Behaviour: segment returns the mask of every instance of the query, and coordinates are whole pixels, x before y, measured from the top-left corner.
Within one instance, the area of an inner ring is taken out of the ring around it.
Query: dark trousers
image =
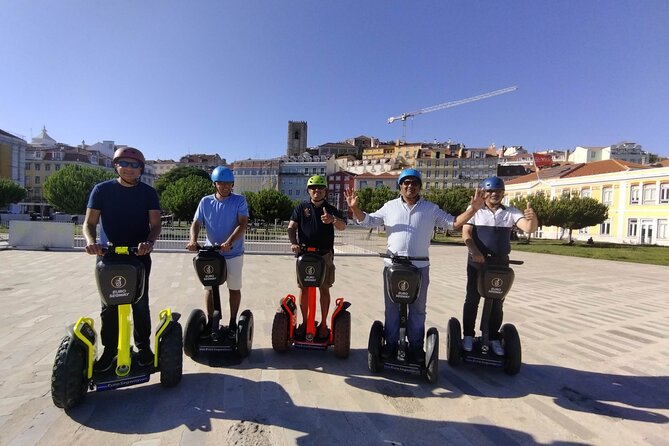
[[[151,267],[151,259],[149,255],[137,256],[137,259],[144,264],[145,272],[144,295],[140,300],[132,305],[135,347],[139,350],[150,348],[151,320],[150,320],[149,297],[148,293],[149,287],[149,278]],[[107,306],[103,304],[100,315],[102,323],[100,336],[101,342],[105,349],[116,350],[118,343],[118,331],[119,327],[118,318],[118,306]]]
[[[463,311],[463,330],[464,336],[475,336],[475,325],[479,303],[481,298],[478,292],[477,285],[478,274],[479,268],[471,263],[467,263],[467,284],[465,301]],[[500,340],[499,331],[501,327],[503,318],[503,299],[492,300],[492,307],[488,327],[490,340]]]

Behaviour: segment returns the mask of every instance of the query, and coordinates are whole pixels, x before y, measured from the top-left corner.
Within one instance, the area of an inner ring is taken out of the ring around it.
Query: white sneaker
[[[505,352],[500,340],[494,340],[490,342],[493,352],[498,356],[503,356]]]
[[[469,336],[464,336],[463,341],[463,350],[468,351],[466,352],[471,352],[473,348],[474,338],[475,337]]]

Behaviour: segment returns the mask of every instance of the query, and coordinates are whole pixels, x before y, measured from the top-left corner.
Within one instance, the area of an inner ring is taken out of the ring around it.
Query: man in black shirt
[[[327,192],[327,182],[323,176],[316,175],[309,178],[307,186],[310,199],[299,204],[293,211],[288,228],[288,233],[292,252],[298,254],[302,246],[314,248],[327,253],[322,256],[326,264],[327,274],[321,287],[319,287],[322,319],[317,332],[317,338],[325,338],[329,336],[329,330],[327,326],[327,318],[330,302],[330,289],[335,279],[335,269],[333,261],[334,253],[334,229],[341,230],[346,229],[346,222],[340,212],[333,206],[326,202]],[[303,323],[297,330],[299,336],[305,332],[304,324],[306,320],[308,305],[307,292],[306,288],[300,288],[300,306]]]

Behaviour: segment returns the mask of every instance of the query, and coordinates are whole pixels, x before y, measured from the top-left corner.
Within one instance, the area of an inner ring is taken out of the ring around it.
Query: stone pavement
[[[465,248],[433,245],[427,326],[436,326],[440,333],[440,377],[437,385],[393,371],[374,376],[367,370],[366,350],[371,322],[382,317],[382,259],[373,257],[336,257],[337,279],[331,295],[352,301],[352,349],[349,359],[336,359],[331,349],[325,352],[293,350],[281,356],[271,349],[271,323],[280,298],[296,291],[293,257],[246,255],[242,307],[254,311],[255,335],[251,356],[243,361],[209,356],[199,362],[184,357],[184,378],[177,388],[163,389],[156,374],[148,383],[111,392],[89,393],[82,404],[68,413],[53,406],[50,394],[50,378],[54,356],[66,326],[85,314],[99,321],[99,303],[93,277],[94,259],[80,252],[0,250],[0,445],[108,444],[144,446],[222,444],[250,445],[335,444],[455,445],[546,444],[669,444],[669,303],[666,286],[669,268],[664,267],[524,253],[513,254],[526,264],[515,267],[516,283],[505,303],[505,321],[515,323],[522,339],[523,367],[518,375],[510,378],[500,370],[466,365],[451,369],[446,362],[446,324],[451,315],[460,318],[465,286]],[[192,269],[192,253],[155,253],[151,281],[151,305],[154,324],[160,309],[168,306],[182,314],[182,325],[193,308],[203,306],[201,288]]]

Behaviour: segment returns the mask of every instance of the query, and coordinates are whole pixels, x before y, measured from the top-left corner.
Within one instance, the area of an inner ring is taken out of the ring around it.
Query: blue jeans
[[[419,268],[422,278],[421,286],[418,297],[413,303],[408,306],[407,336],[411,348],[422,348],[424,343],[426,312],[427,290],[429,283],[429,266],[423,268]],[[399,343],[400,321],[399,305],[391,301],[385,279],[384,282],[385,315],[384,336],[387,344],[395,346]],[[387,266],[384,270],[384,278],[386,273]]]

